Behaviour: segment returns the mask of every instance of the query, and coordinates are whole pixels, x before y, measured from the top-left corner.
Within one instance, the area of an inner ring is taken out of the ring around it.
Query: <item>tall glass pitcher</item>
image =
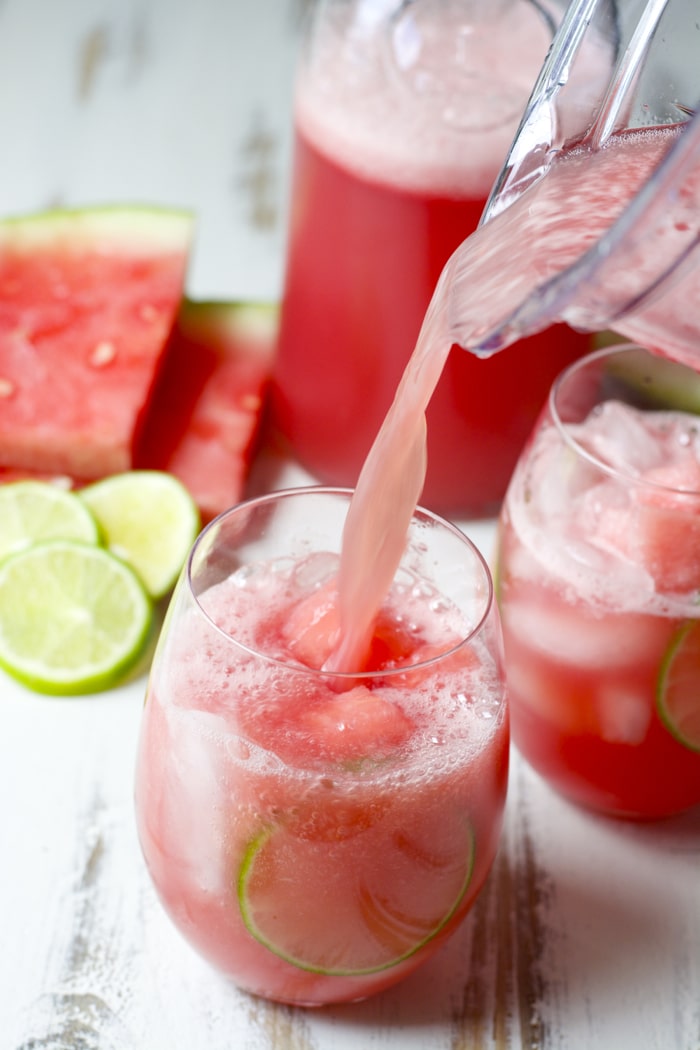
[[[322,482],[353,485],[414,345],[438,276],[451,253],[475,229],[561,15],[561,6],[550,0],[322,0],[315,7],[298,75],[295,106],[296,147],[286,274],[277,372],[273,389],[273,413],[277,426],[303,464]],[[515,357],[482,363],[454,348],[428,411],[428,474],[422,502],[443,512],[490,513],[498,506],[520,447],[558,370],[589,348],[589,338],[562,326],[526,342]],[[616,38],[612,30],[577,72],[570,98],[589,101],[608,78]]]

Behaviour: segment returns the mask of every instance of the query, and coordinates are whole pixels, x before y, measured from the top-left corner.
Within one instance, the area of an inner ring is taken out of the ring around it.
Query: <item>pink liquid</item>
[[[167,640],[167,659],[156,661],[144,716],[138,759],[136,797],[140,839],[148,867],[163,904],[182,933],[205,958],[247,990],[272,998],[306,1005],[362,998],[395,983],[430,956],[463,918],[487,875],[497,846],[506,787],[509,734],[499,666],[480,636],[431,665],[392,674],[391,667],[410,665],[464,636],[465,626],[456,610],[405,586],[388,597],[370,663],[377,673],[339,694],[332,679],[311,672],[330,645],[324,590],[307,592],[309,581],[320,577],[312,559],[288,572],[236,574],[201,594],[202,608],[236,638],[286,665],[246,653],[195,612],[175,619]],[[249,897],[242,898],[240,888],[254,857],[258,862]],[[262,936],[252,935],[245,908],[253,910]],[[260,899],[271,899],[274,907],[261,915]]]
[[[695,438],[697,416],[648,414],[628,418],[621,407],[609,401],[603,414],[570,429],[579,446],[600,450],[633,475],[669,489],[620,484],[581,458],[575,460],[552,426],[543,425],[511,484],[501,520],[499,551],[499,595],[506,649],[513,740],[532,766],[561,793],[578,804],[617,816],[647,819],[669,816],[700,802],[700,753],[671,732],[661,702],[667,655],[696,616],[700,580],[700,449]],[[700,694],[700,668],[690,678],[687,670],[681,688]]]

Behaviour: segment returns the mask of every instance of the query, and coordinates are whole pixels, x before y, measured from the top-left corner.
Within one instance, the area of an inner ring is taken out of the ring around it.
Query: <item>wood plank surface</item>
[[[582,813],[558,799],[514,754],[503,841],[491,875],[464,927],[434,960],[396,989],[363,1003],[310,1011],[269,1004],[241,993],[211,971],[179,938],[156,901],[139,852],[133,816],[133,764],[146,678],[141,675],[109,694],[69,700],[40,698],[0,676],[0,1050],[563,1050],[700,1050],[700,811],[654,826],[619,824]],[[187,286],[193,295],[230,298],[277,297],[281,287],[291,140],[291,87],[304,2],[260,0],[0,0],[0,214],[10,214],[49,206],[133,200],[192,207],[198,218],[197,248]],[[304,479],[293,465],[264,460],[256,466],[250,489]],[[487,556],[493,541],[493,523],[465,524]]]

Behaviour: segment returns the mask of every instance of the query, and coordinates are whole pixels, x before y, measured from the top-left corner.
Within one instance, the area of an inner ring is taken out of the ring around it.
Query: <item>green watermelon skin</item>
[[[183,302],[137,449],[137,466],[167,470],[177,476],[188,488],[199,507],[203,520],[208,520],[241,500],[249,465],[257,443],[276,350],[278,319],[277,304],[258,302],[195,301],[187,299]]]
[[[0,221],[0,468],[90,480],[133,467],[136,441],[162,364],[181,301],[193,231],[193,216],[184,210],[118,206],[52,211]]]

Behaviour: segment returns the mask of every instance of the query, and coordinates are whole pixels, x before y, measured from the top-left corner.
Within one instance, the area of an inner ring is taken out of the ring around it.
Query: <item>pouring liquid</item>
[[[542,284],[565,270],[607,231],[649,175],[678,133],[675,128],[635,130],[613,137],[601,151],[579,146],[559,155],[546,175],[510,206],[471,235],[450,258],[437,285],[416,344],[388,412],[363,465],[345,525],[339,583],[340,641],[327,666],[334,671],[351,671],[363,666],[376,615],[400,561],[409,521],[421,493],[426,470],[425,411],[455,338],[452,297],[458,302],[459,343],[467,349],[479,350],[486,334],[500,328],[508,331],[508,320],[523,304],[536,306]],[[693,318],[694,340],[700,339],[700,275],[689,274],[664,300],[630,313],[617,330],[653,350],[683,359],[672,339],[664,341],[664,319],[677,315]],[[696,172],[669,212],[660,238],[697,238],[700,209],[700,170]],[[618,273],[610,295],[631,295],[640,272]],[[647,255],[659,253],[660,243],[641,243],[638,264],[643,269]],[[540,312],[541,328],[550,323]],[[534,319],[529,332],[538,330]]]

